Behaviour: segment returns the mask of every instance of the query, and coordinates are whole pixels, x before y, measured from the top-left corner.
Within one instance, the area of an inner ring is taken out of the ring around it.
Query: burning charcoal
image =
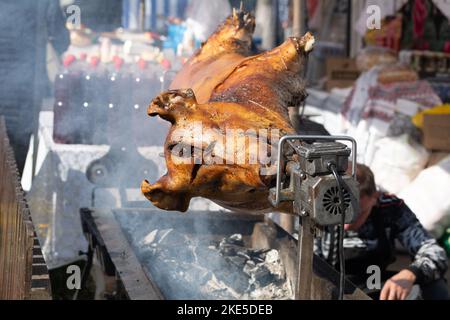
[[[250,256],[245,252],[243,251],[239,251],[238,253],[237,251],[237,256],[244,258],[246,260],[251,260]]]
[[[251,276],[253,272],[254,271],[256,266],[254,262],[250,260],[245,264],[245,265],[243,269],[243,270],[247,275]]]
[[[269,299],[270,300],[284,300],[293,299],[291,291],[286,282],[282,284],[269,284],[268,286],[261,288],[256,288],[250,292],[250,298],[252,299],[265,300]]]
[[[267,268],[267,267],[263,265],[256,268],[253,273],[253,277],[255,281],[259,286],[264,287],[268,285],[275,280],[273,276]]]
[[[265,261],[270,264],[273,264],[279,262],[279,254],[277,250],[272,250],[268,252],[267,253],[265,257]]]
[[[266,261],[264,260],[266,259],[260,258],[262,257],[255,256],[254,258],[253,256],[253,261],[254,261],[258,264]]]
[[[240,248],[233,245],[225,244],[221,246],[220,246],[219,250],[222,255],[227,256],[233,256],[237,255],[237,254],[240,249]]]
[[[217,278],[223,282],[228,286],[238,293],[243,293],[248,289],[250,277],[244,273],[242,269],[236,266],[231,263],[227,263],[222,270],[216,270],[215,274]]]
[[[240,268],[244,268],[245,265],[247,260],[246,258],[239,256],[229,256],[231,257],[227,257],[228,262],[229,261]]]
[[[223,269],[215,273],[218,279],[225,283],[228,286],[238,293],[244,293],[248,289],[250,277],[239,268],[228,262],[227,270]]]
[[[278,251],[265,249],[251,249],[245,246],[242,235],[238,234],[232,236],[220,238],[202,235],[194,235],[181,232],[174,227],[174,229],[159,227],[157,222],[147,223],[133,221],[133,225],[138,231],[133,230],[132,238],[139,244],[140,259],[149,271],[158,281],[158,285],[165,296],[174,299],[283,299],[291,298],[289,285],[285,275],[284,267],[280,260]]]
[[[242,246],[244,245],[243,238],[244,237],[240,234],[234,234],[228,238],[228,241],[229,243],[237,245]]]
[[[198,259],[198,263],[203,267],[208,269],[212,271],[217,278],[225,284],[239,293],[243,293],[248,287],[250,278],[247,274],[243,272],[242,267],[238,267],[233,263],[224,259],[222,255],[216,250],[213,250],[202,247],[197,247],[195,251]]]
[[[225,238],[220,242],[219,247],[221,247],[225,245],[233,245],[243,247],[244,245],[242,235],[238,234],[236,234],[229,237]]]
[[[247,266],[248,264],[248,266],[253,268],[257,265],[256,264],[254,261],[250,260],[249,259],[246,263]]]
[[[267,267],[273,275],[274,275],[280,279],[285,279],[286,273],[286,272],[285,268],[280,259],[279,252],[276,250],[272,250],[267,253],[265,262]]]
[[[251,259],[250,256],[250,250],[241,246],[239,246],[231,244],[221,244],[219,247],[219,251],[222,255],[227,256],[232,256],[239,255],[247,259],[247,260]]]
[[[265,259],[266,253],[270,250],[264,249],[253,249],[248,251],[250,252],[249,253],[252,258],[255,257],[257,257]]]
[[[226,238],[224,239],[219,243],[218,247],[219,249],[223,247],[224,246],[228,245],[229,244],[226,240]]]

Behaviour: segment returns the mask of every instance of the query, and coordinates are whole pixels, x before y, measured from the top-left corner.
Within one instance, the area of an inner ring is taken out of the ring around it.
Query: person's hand
[[[406,269],[401,271],[388,280],[385,284],[380,294],[380,300],[405,300],[411,291],[414,284],[416,280],[416,276],[410,270],[406,270]]]

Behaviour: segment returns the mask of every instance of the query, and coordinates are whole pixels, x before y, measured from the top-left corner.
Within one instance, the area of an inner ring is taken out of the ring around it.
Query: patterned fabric
[[[446,254],[443,248],[438,245],[436,240],[430,236],[420,223],[414,214],[403,201],[391,195],[381,194],[376,205],[364,225],[356,232],[345,232],[344,244],[346,261],[346,273],[351,274],[365,274],[368,266],[377,265],[383,270],[394,261],[395,240],[399,241],[409,253],[413,260],[409,268],[417,277],[417,283],[425,284],[443,277],[448,267]],[[322,240],[315,241],[315,253],[327,259],[331,264],[336,265],[337,261],[330,258],[330,247],[332,236],[331,232],[326,231]]]
[[[345,119],[354,124],[357,124],[362,119],[377,118],[390,124],[397,112],[396,108],[396,104],[399,99],[409,100],[420,104],[422,111],[443,103],[427,81],[401,82],[384,85],[375,83],[378,76],[379,69],[375,68],[361,76],[351,94],[347,99],[343,107],[342,112]]]
[[[425,32],[425,21],[428,14],[426,5],[425,0],[415,0],[413,8],[414,31],[414,37],[417,38],[422,38]]]
[[[369,93],[369,100],[367,103],[362,115],[363,118],[373,117],[377,117],[383,120],[387,121],[391,120],[396,110],[392,109],[400,98],[401,99],[417,102],[423,109],[431,108],[442,103],[442,102],[433,89],[427,81],[415,81],[413,82],[401,82],[384,85],[380,84],[370,88]]]
[[[377,141],[388,136],[398,136],[406,134],[418,142],[419,134],[412,124],[409,116],[403,115],[398,104],[399,99],[411,101],[419,104],[419,111],[425,110],[443,103],[433,90],[429,83],[425,81],[403,82],[395,83],[388,85],[377,84],[377,81],[381,67],[374,67],[370,71],[363,73],[357,81],[342,107],[342,129],[346,134],[355,138],[358,144],[358,156],[359,162],[371,166],[375,150],[375,145]]]

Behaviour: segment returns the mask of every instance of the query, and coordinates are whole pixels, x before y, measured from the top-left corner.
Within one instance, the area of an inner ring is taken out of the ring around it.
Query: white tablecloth
[[[53,126],[53,112],[45,111],[40,113],[39,140],[36,175],[30,187],[32,150],[28,157],[22,183],[25,190],[29,191],[27,197],[34,223],[43,248],[43,253],[49,269],[53,269],[84,258],[79,253],[87,251],[87,242],[82,232],[79,209],[85,207],[93,207],[91,202],[94,186],[86,177],[86,169],[91,162],[104,156],[109,150],[109,146],[103,145],[99,146],[91,145],[67,145],[54,143],[52,138]],[[166,172],[164,159],[160,156],[163,151],[162,146],[138,148],[139,153],[156,164],[159,172],[153,176],[160,176]],[[191,209],[204,210],[218,210],[219,207],[206,200],[198,200],[192,202]],[[137,188],[134,193],[134,200],[145,200]],[[120,207],[119,203],[110,207]]]

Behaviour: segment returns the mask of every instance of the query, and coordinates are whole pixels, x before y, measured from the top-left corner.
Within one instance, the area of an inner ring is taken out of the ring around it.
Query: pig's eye
[[[168,150],[172,153],[171,154],[177,157],[184,158],[191,158],[193,154],[193,147],[190,145],[189,145],[182,143],[173,143],[168,146]]]

